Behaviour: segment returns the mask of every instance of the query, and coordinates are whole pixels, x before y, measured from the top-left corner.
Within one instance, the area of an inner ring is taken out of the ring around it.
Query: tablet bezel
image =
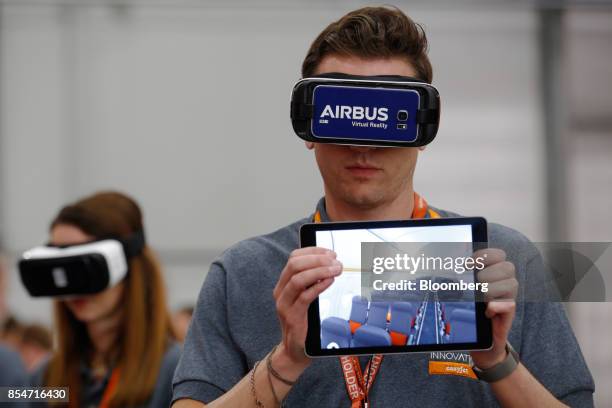
[[[442,351],[458,351],[487,350],[492,347],[492,328],[490,319],[485,316],[486,303],[482,301],[475,302],[477,341],[470,343],[456,343],[401,346],[388,346],[330,349],[321,348],[319,302],[318,296],[310,305],[308,311],[308,329],[305,344],[305,353],[310,357],[318,357],[348,355],[362,355],[429,352]],[[487,221],[482,217],[460,217],[456,218],[446,218],[384,221],[310,223],[302,225],[300,229],[300,247],[316,246],[316,231],[361,229],[438,226],[471,225],[472,229],[472,239],[474,251],[485,248],[488,242],[487,229]]]

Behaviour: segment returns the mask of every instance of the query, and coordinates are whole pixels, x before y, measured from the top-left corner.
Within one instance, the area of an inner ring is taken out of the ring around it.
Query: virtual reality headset
[[[310,142],[357,145],[376,146],[413,147],[428,145],[435,137],[439,126],[440,102],[438,91],[433,86],[416,78],[400,76],[359,76],[336,73],[332,73],[302,79],[294,85],[291,98],[291,118],[294,131],[302,139]]]
[[[29,294],[34,297],[48,296],[53,297],[88,295],[98,293],[119,283],[128,274],[129,264],[129,259],[141,253],[145,245],[144,232],[139,232],[126,239],[104,239],[83,244],[61,247],[48,245],[36,247],[25,252],[19,261],[18,266],[21,279]]]

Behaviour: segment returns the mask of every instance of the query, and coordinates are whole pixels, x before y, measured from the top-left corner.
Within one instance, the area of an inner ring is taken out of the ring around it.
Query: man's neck
[[[402,219],[410,219],[412,215],[414,204],[414,191],[410,188],[398,195],[394,200],[372,207],[367,206],[361,207],[353,205],[342,200],[336,199],[332,194],[326,194],[325,199],[326,211],[330,221],[372,221]]]

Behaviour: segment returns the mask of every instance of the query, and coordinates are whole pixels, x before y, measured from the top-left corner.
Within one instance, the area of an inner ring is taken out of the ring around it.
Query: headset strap
[[[79,245],[84,245],[106,240],[111,239],[117,241],[122,245],[126,258],[129,259],[142,253],[143,250],[146,245],[145,235],[143,230],[140,230],[126,238],[118,238],[115,236],[110,236],[97,239],[87,242],[78,244],[70,245],[54,245],[50,243],[45,244],[46,246],[51,247],[62,248],[66,248]]]
[[[144,230],[140,230],[126,238],[120,239],[117,240],[122,244],[125,254],[128,259],[141,254],[146,244]]]
[[[308,120],[312,118],[314,114],[314,105],[300,102],[293,101],[291,103],[290,118],[297,120]]]
[[[438,123],[439,115],[439,110],[435,109],[418,109],[416,117],[416,122],[420,124],[434,124]]]

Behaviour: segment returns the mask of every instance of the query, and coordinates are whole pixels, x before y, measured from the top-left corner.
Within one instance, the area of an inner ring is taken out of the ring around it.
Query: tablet
[[[313,357],[347,355],[490,349],[492,345],[491,321],[485,316],[486,303],[482,302],[487,290],[487,283],[477,282],[476,273],[484,266],[483,259],[473,255],[476,250],[487,247],[487,222],[482,217],[465,217],[391,221],[318,223],[302,225],[300,232],[300,247],[316,246],[334,250],[343,266],[342,274],[310,305],[308,313],[308,329],[305,347],[306,355]]]

